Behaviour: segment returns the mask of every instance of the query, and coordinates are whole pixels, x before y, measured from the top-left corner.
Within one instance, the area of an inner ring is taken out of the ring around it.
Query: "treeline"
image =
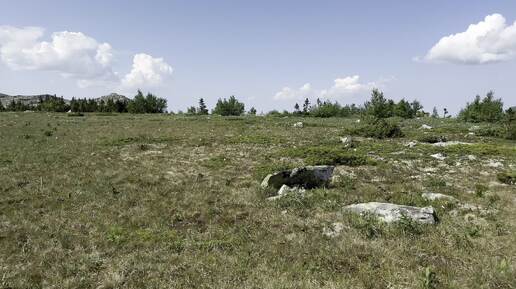
[[[19,100],[12,100],[5,108],[0,102],[0,111],[30,111],[61,112],[66,112],[70,111],[76,113],[91,112],[144,113],[166,113],[167,103],[166,99],[157,97],[149,92],[145,97],[142,92],[138,91],[137,95],[132,99],[116,99],[118,100],[108,99],[108,101],[92,99],[77,99],[73,98],[69,103],[63,97],[51,96],[40,97],[37,104],[26,104]]]
[[[398,102],[385,98],[383,92],[376,89],[372,91],[371,99],[361,106],[353,104],[349,105],[340,105],[337,101],[333,102],[326,100],[322,101],[318,97],[313,105],[307,97],[302,104],[302,108],[297,102],[294,106],[294,110],[292,112],[285,110],[281,112],[274,110],[267,113],[268,116],[291,116],[314,117],[328,118],[329,117],[348,117],[356,115],[370,114],[382,118],[392,117],[411,118],[422,116],[427,116],[430,114],[423,112],[423,106],[416,100],[409,102],[403,99]],[[236,99],[234,95],[227,99],[219,99],[211,113],[224,116],[237,116],[245,114],[245,105]],[[198,107],[192,106],[187,109],[186,115],[208,115],[209,111],[203,99],[200,98]],[[253,107],[246,113],[251,115],[256,114],[256,109]]]

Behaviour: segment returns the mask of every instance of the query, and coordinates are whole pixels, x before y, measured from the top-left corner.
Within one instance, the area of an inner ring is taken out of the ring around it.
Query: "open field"
[[[416,119],[402,121],[403,138],[381,140],[358,138],[354,146],[346,149],[339,138],[356,124],[355,119],[336,118],[194,117],[163,115],[90,114],[83,117],[71,117],[65,114],[29,113],[0,113],[0,288],[516,288],[516,186],[499,181],[498,174],[516,171],[516,145],[514,141],[482,135],[479,131],[489,131],[487,124],[476,124],[480,127],[470,133],[472,125],[450,119]],[[338,164],[331,187],[307,191],[304,196],[293,194],[274,201],[266,200],[270,193],[260,188],[264,176],[279,169],[331,163]],[[372,217],[362,217],[341,211],[344,205],[372,201],[435,207],[439,219],[437,225],[420,225],[409,221],[385,225]],[[409,141],[426,139],[430,136],[445,136],[448,140],[468,143],[440,147],[420,141],[414,147],[406,146]],[[429,201],[421,196],[426,191],[454,196],[459,202]],[[292,128],[297,121],[304,122],[304,128]],[[430,156],[443,153],[444,161]],[[337,225],[343,230],[328,235]],[[431,125],[433,129],[420,129],[422,124]]]

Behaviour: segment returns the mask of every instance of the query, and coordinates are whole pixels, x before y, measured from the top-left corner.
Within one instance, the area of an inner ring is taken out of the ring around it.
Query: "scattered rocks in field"
[[[302,128],[304,127],[304,123],[302,122],[296,122],[298,123],[294,123],[293,126],[295,128]]]
[[[277,194],[277,195],[267,198],[267,200],[276,200],[284,196],[289,193],[299,193],[303,195],[304,195],[305,191],[305,189],[294,187],[293,188],[286,185],[283,185],[279,190]]]
[[[326,186],[330,182],[333,175],[334,166],[308,166],[282,171],[271,174],[265,177],[261,184],[262,188],[271,188],[280,189],[284,185],[291,187],[297,187],[307,189]]]
[[[381,220],[388,223],[399,221],[404,217],[423,224],[433,224],[437,223],[437,216],[433,207],[427,207],[421,208],[417,207],[400,205],[388,203],[370,202],[368,203],[364,203],[345,206],[344,210],[356,213],[363,215],[369,213],[377,216]]]
[[[411,148],[417,145],[417,142],[415,141],[411,141],[407,143],[406,142],[405,146]]]
[[[323,228],[323,235],[327,237],[331,238],[339,236],[341,232],[344,228],[344,225],[340,222],[335,222],[329,227],[327,227]]]
[[[446,155],[445,157],[442,153],[436,153],[438,154],[434,154],[430,156],[438,160],[442,160],[441,161],[446,159]]]
[[[428,125],[424,124],[419,128],[422,129],[428,130],[432,129],[432,127]]]
[[[459,201],[455,198],[451,196],[439,193],[435,193],[427,192],[422,194],[422,197],[427,200],[431,201],[440,200],[445,200],[454,202],[458,202]]]
[[[433,143],[432,145],[434,146],[441,147],[445,147],[455,145],[471,145],[471,143],[462,142],[458,141],[450,141],[444,142],[440,141],[442,142]]]

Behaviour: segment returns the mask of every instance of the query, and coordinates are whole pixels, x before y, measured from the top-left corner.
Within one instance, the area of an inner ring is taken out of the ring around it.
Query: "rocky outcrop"
[[[297,187],[306,189],[310,189],[319,187],[323,187],[329,184],[333,175],[334,166],[308,166],[282,171],[270,174],[263,180],[261,186],[264,188],[269,188],[280,189],[284,185],[291,187]]]
[[[427,207],[421,208],[417,207],[400,205],[388,203],[371,202],[369,203],[364,203],[351,205],[344,207],[344,210],[360,214],[362,215],[367,213],[375,215],[381,220],[388,223],[399,221],[403,218],[408,218],[416,222],[427,224],[433,224],[437,223],[437,217],[435,211],[432,207]]]

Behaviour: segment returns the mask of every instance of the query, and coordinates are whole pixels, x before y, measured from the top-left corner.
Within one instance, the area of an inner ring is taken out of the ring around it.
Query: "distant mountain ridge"
[[[15,95],[13,96],[1,93],[0,94],[0,101],[3,106],[7,106],[11,102],[14,100],[15,102],[20,101],[25,105],[29,105],[34,106],[38,104],[41,99],[45,99],[51,97],[55,97],[56,95],[47,94],[35,95]],[[115,93],[111,93],[111,94],[99,97],[94,99],[98,102],[102,101],[107,102],[108,100],[112,100],[116,102],[117,100],[126,101],[130,100],[126,96]],[[65,103],[70,103],[70,99],[65,99]]]

